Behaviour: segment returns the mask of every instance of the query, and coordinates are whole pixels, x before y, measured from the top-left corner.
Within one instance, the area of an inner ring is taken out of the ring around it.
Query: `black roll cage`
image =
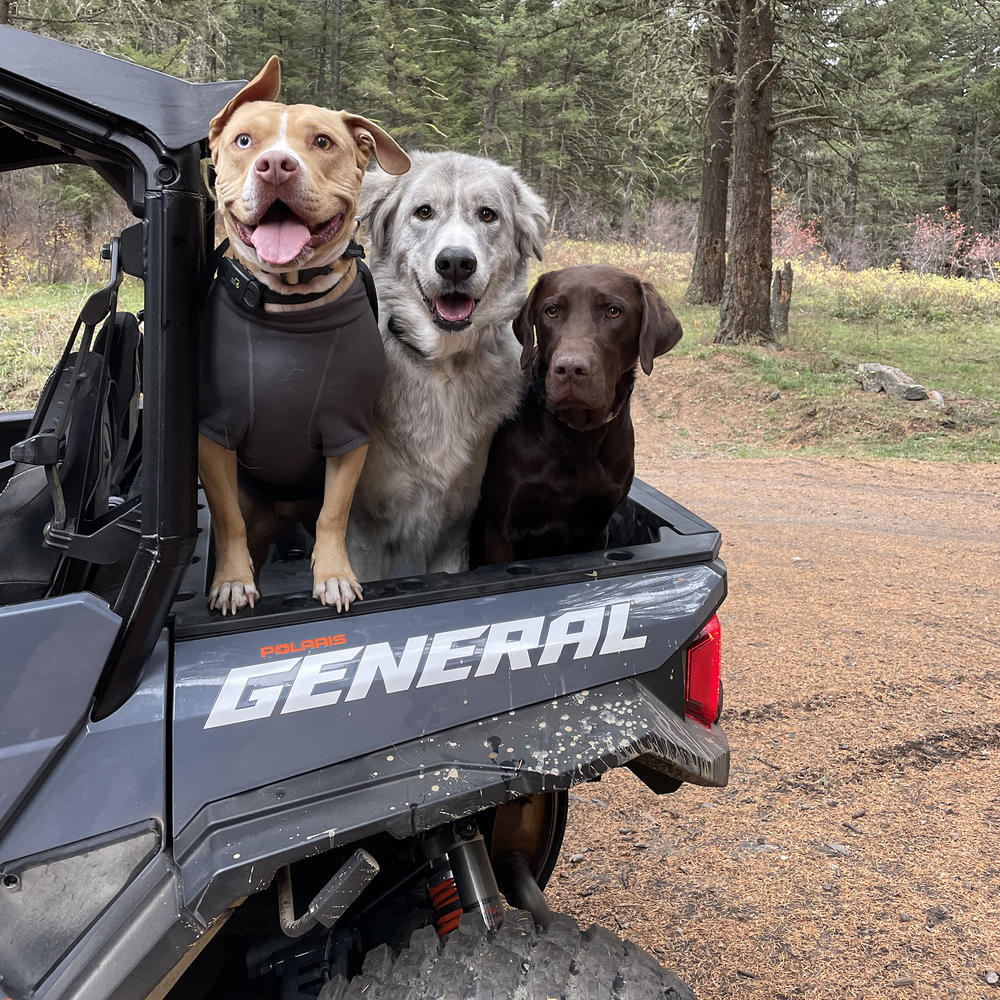
[[[141,238],[122,241],[122,269],[144,281],[143,396],[140,539],[113,607],[123,623],[102,675],[94,717],[104,717],[123,703],[140,682],[143,666],[163,628],[196,539],[197,407],[197,315],[203,274],[212,237],[212,216],[202,175],[208,120],[244,86],[243,80],[199,85],[11,27],[0,26],[0,171],[45,164],[80,163],[94,168],[124,200],[140,222]]]

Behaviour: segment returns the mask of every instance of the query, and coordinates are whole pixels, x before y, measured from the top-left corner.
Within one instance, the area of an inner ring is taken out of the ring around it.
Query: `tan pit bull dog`
[[[280,84],[279,60],[272,56],[262,71],[210,121],[209,143],[216,172],[217,209],[231,246],[210,292],[202,333],[199,440],[199,473],[211,511],[216,555],[208,607],[233,613],[259,598],[259,573],[271,541],[298,519],[316,532],[312,563],[315,597],[340,611],[363,593],[345,550],[345,530],[353,495],[367,453],[370,422],[385,373],[382,343],[359,269],[352,238],[364,171],[371,153],[386,172],[400,174],[409,170],[409,158],[384,131],[361,116],[311,106],[274,103]]]

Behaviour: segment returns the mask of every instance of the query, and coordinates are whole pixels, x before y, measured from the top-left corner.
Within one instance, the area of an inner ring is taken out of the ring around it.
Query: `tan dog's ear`
[[[211,121],[209,131],[209,144],[214,162],[217,157],[217,144],[220,135],[232,115],[241,105],[255,101],[274,101],[280,89],[280,64],[277,56],[272,55],[263,68],[243,89],[239,91]]]
[[[359,162],[362,167],[373,152],[380,168],[387,173],[395,175],[405,174],[410,168],[410,159],[399,146],[383,129],[361,116],[343,112],[344,122],[352,134],[359,150]]]
[[[670,308],[651,284],[647,282],[640,282],[643,299],[643,314],[639,337],[639,358],[643,372],[649,376],[653,368],[653,359],[668,352],[680,341],[683,331],[680,323]]]
[[[513,332],[522,346],[522,352],[520,360],[522,371],[528,372],[534,364],[536,354],[535,331],[535,312],[541,289],[548,275],[544,273],[536,282],[523,306],[513,322]]]

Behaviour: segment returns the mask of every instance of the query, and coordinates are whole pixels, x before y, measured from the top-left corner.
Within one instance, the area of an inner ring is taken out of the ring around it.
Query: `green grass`
[[[98,286],[74,285],[26,285],[15,293],[4,295],[0,302],[0,410],[32,409],[45,379],[57,361],[72,330],[79,312],[87,298]],[[126,279],[119,292],[119,309],[135,310],[142,307],[142,285],[133,279]]]

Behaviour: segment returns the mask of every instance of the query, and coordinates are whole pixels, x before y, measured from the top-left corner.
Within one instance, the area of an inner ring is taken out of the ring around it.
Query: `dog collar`
[[[280,272],[279,278],[283,285],[294,287],[299,284],[307,283],[318,277],[330,275],[336,268],[332,265],[322,267],[302,269],[296,272]],[[365,249],[353,239],[357,232],[360,223],[356,223],[355,229],[346,249],[340,259],[358,259],[363,260],[365,256]],[[288,273],[294,273],[298,276],[294,283],[288,280]],[[282,297],[282,301],[288,301],[288,297]]]
[[[428,360],[428,356],[421,350],[405,338],[406,331],[399,323],[394,316],[390,316],[387,322],[387,329],[399,343],[412,352],[422,360]]]
[[[310,293],[285,294],[275,291],[260,281],[239,260],[224,255],[230,245],[228,239],[222,242],[213,255],[217,279],[236,302],[250,311],[261,311],[266,304],[308,304],[330,295],[332,289]],[[340,259],[349,261],[345,272],[345,277],[355,263],[365,258],[365,249],[352,238]],[[302,269],[299,273],[300,282],[308,282],[317,277],[329,275],[337,269],[334,265],[320,268]],[[289,285],[283,272],[280,277],[283,284]]]
[[[328,275],[332,273],[334,269],[331,265],[317,268],[307,268],[294,272],[280,272],[279,277],[281,284],[292,287],[302,283],[307,283],[315,278]],[[289,273],[293,273],[297,276],[297,280],[293,282],[289,280]]]

